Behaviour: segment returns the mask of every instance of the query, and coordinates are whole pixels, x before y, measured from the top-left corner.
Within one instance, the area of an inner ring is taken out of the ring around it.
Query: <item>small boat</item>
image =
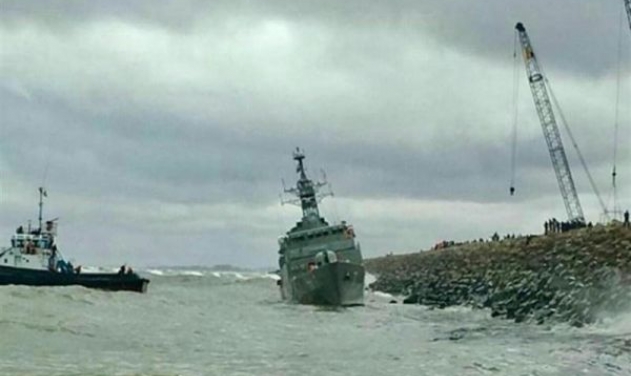
[[[57,247],[56,241],[58,220],[57,218],[42,223],[43,197],[47,196],[46,191],[40,187],[39,216],[39,227],[31,228],[30,223],[25,227],[19,226],[12,237],[10,247],[0,249],[0,285],[57,286],[80,285],[84,287],[116,291],[121,290],[140,292],[146,292],[149,280],[141,277],[130,268],[124,265],[117,272],[107,273],[82,271],[80,266],[75,266],[70,262],[65,260]]]
[[[305,156],[298,148],[293,156],[297,164],[297,170],[299,177],[296,187],[284,191],[296,195],[296,199],[287,202],[301,206],[303,214],[302,219],[284,235],[279,238],[279,272],[280,278],[277,282],[283,299],[300,304],[335,306],[355,306],[364,304],[364,285],[365,273],[360,246],[355,240],[355,233],[353,227],[344,221],[338,224],[330,224],[319,214],[318,201],[325,195],[318,195],[318,189],[327,183],[313,181],[307,177],[303,162]]]

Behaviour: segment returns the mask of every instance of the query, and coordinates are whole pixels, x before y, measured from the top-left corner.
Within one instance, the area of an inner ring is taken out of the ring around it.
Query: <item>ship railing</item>
[[[28,244],[33,244],[31,245],[43,249],[51,247],[52,242],[52,238],[48,233],[36,234],[19,233],[13,235],[11,239],[11,245],[14,247],[20,248],[24,247]]]
[[[288,234],[288,237],[292,239],[309,239],[323,236],[327,236],[342,232],[350,226],[338,225],[334,225],[332,226],[322,227],[314,229],[305,230],[295,233]]]

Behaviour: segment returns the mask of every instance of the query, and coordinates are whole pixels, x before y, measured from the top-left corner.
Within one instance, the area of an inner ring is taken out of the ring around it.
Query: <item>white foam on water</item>
[[[365,281],[365,287],[368,287],[369,285],[377,280],[377,278],[373,275],[369,273],[365,273],[365,278],[364,283]]]
[[[274,273],[267,273],[263,275],[260,277],[267,278],[274,280],[280,280],[281,278],[278,274]]]
[[[387,293],[379,291],[375,291],[374,290],[373,295],[380,297],[391,299],[393,299],[395,298],[394,295]]]
[[[224,272],[213,272],[213,276],[224,278],[231,279],[239,281],[247,281],[255,279],[269,279],[276,280],[280,279],[280,276],[274,273],[258,272],[242,272],[226,271]]]
[[[225,271],[215,271],[193,270],[169,269],[162,269],[155,268],[151,269],[146,269],[145,272],[152,275],[168,277],[183,276],[206,277],[211,277],[235,281],[246,281],[254,279],[266,279],[279,280],[280,276],[276,273],[262,272],[247,272]]]
[[[198,271],[183,271],[179,274],[189,276],[197,276],[201,277],[205,275],[202,272]]]
[[[627,334],[627,335],[631,336],[631,311],[609,316],[601,315],[600,322],[593,326],[594,331],[608,334],[623,335]]]

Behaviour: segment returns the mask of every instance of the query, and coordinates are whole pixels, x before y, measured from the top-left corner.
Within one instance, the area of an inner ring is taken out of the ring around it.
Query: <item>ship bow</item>
[[[324,304],[340,306],[352,306],[364,304],[364,285],[365,271],[363,266],[357,264],[341,262],[326,264],[315,271],[315,276],[318,282],[318,294]]]

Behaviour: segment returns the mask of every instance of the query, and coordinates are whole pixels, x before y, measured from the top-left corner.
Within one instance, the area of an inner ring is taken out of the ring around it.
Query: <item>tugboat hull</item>
[[[146,292],[149,281],[148,279],[142,278],[135,273],[122,274],[112,273],[82,273],[84,274],[57,273],[46,270],[27,269],[3,266],[0,266],[0,285],[17,285],[40,286],[61,286],[80,285],[88,288],[92,288],[115,291],[125,290],[123,291]]]
[[[364,304],[364,283],[365,271],[363,266],[357,264],[342,262],[337,262],[323,265],[313,271],[303,275],[297,276],[292,281],[291,286],[286,295],[292,301],[302,304],[333,306],[356,306]]]

